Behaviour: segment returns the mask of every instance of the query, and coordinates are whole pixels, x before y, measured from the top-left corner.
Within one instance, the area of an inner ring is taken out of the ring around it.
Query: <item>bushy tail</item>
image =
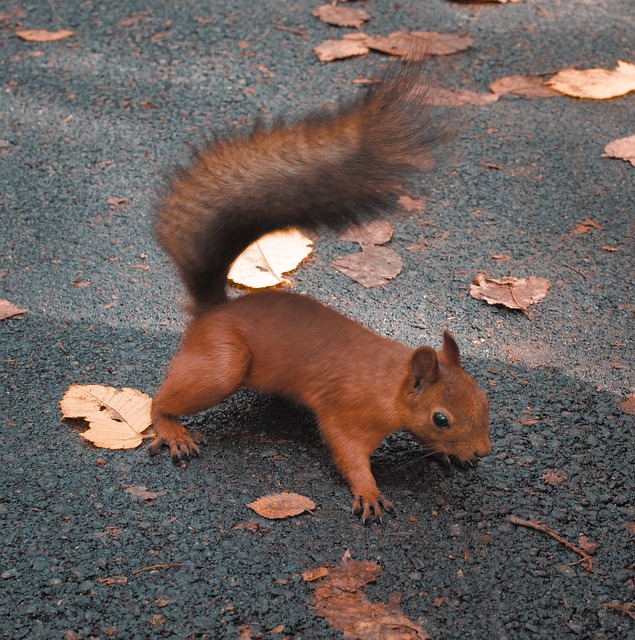
[[[333,110],[319,110],[294,123],[277,122],[268,129],[258,124],[251,133],[215,141],[197,152],[188,166],[178,170],[158,210],[156,232],[159,242],[173,260],[199,312],[226,299],[226,276],[233,261],[250,244],[266,233],[294,226],[307,230],[338,229],[386,215],[394,204],[395,196],[408,174],[429,168],[435,163],[431,152],[442,135],[442,127],[429,104],[428,91],[416,64],[393,67],[379,84],[373,85],[367,93]]]

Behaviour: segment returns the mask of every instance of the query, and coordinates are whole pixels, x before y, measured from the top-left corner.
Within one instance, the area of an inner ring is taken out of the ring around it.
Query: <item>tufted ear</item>
[[[446,329],[444,332],[444,337],[442,349],[439,353],[439,358],[444,364],[457,367],[461,367],[461,357],[459,348],[451,333]]]
[[[416,392],[423,384],[430,384],[436,381],[439,376],[439,372],[437,354],[431,347],[423,346],[416,349],[411,356],[410,367],[411,390]]]

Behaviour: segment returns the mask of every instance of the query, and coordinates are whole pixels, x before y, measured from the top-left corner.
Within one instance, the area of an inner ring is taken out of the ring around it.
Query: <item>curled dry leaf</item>
[[[619,406],[621,410],[625,413],[629,415],[635,415],[635,393],[633,394],[627,394],[626,399],[622,402],[621,402]]]
[[[573,230],[575,235],[580,235],[590,233],[594,230],[602,230],[603,228],[600,224],[596,222],[591,219],[586,219],[577,223]]]
[[[301,574],[304,582],[310,582],[318,580],[324,577],[329,574],[329,568],[325,567],[318,567],[320,568],[311,569],[306,571]]]
[[[557,470],[549,470],[540,477],[546,483],[552,485],[558,485],[563,483],[567,481],[568,477],[562,472]]]
[[[470,290],[471,296],[478,300],[483,300],[490,304],[500,304],[511,309],[518,309],[526,313],[527,307],[538,302],[546,296],[551,284],[549,279],[533,276],[526,279],[509,276],[500,280],[487,278],[484,273],[478,273],[474,278]]]
[[[56,41],[70,37],[74,35],[74,32],[66,29],[61,29],[56,31],[40,30],[22,30],[16,32],[16,36],[23,40],[33,42],[43,43]]]
[[[7,300],[2,299],[0,302],[0,320],[4,320],[10,318],[19,318],[26,313],[26,309],[22,309],[13,304]]]
[[[360,28],[364,23],[370,19],[368,12],[361,8],[354,8],[337,5],[323,5],[312,10],[312,14],[317,18],[322,21],[335,26]]]
[[[299,515],[307,511],[311,511],[315,509],[315,503],[307,497],[294,493],[279,493],[264,496],[246,505],[260,516],[270,519],[280,519]]]
[[[335,269],[368,288],[379,286],[387,284],[399,274],[403,267],[403,262],[400,256],[393,250],[386,247],[371,245],[364,246],[361,252],[338,257],[332,263]]]
[[[80,435],[98,447],[112,449],[128,449],[138,447],[143,441],[142,433],[151,426],[150,410],[151,406],[151,398],[138,390],[129,388],[119,389],[98,385],[71,385],[59,403],[63,419],[79,418],[88,422],[90,428]]]
[[[557,97],[561,94],[545,84],[545,77],[540,75],[513,75],[500,78],[491,83],[489,88],[494,93],[498,95],[514,95],[521,96],[525,98],[542,98]]]
[[[127,485],[123,491],[128,494],[147,500],[154,500],[158,497],[165,495],[165,492],[156,492],[148,491],[147,487],[138,485]]]
[[[369,49],[362,40],[345,39],[341,40],[327,40],[314,47],[314,51],[317,56],[319,61],[326,62],[361,55],[365,55],[369,53]]]
[[[584,70],[566,69],[559,72],[546,83],[560,93],[574,97],[600,100],[623,96],[635,90],[635,64],[622,61],[618,61],[617,67],[613,70],[607,70],[599,68],[593,68]]]
[[[281,276],[298,267],[300,263],[312,253],[313,242],[299,231],[294,229],[271,233],[264,236],[247,248],[234,262],[229,272],[228,278],[234,283],[252,288],[266,288],[290,282]]]
[[[384,220],[377,220],[366,224],[353,227],[343,232],[338,236],[341,240],[351,242],[357,242],[362,245],[382,245],[388,242],[392,238],[393,232],[393,228],[389,222]]]
[[[589,554],[593,554],[599,546],[599,544],[591,540],[585,535],[580,535],[578,539],[578,546],[584,551]]]
[[[387,603],[372,602],[360,590],[368,584],[375,581],[381,570],[377,563],[366,561],[344,560],[340,566],[331,570],[329,575],[317,583],[312,602],[312,606],[319,617],[323,617],[331,627],[343,633],[344,637],[355,640],[390,638],[394,640],[405,640],[410,639],[429,640],[430,636],[417,624],[412,621],[398,608],[397,598],[393,597]]]
[[[621,159],[631,163],[635,167],[635,135],[630,136],[614,140],[605,146],[602,157],[607,157]]]

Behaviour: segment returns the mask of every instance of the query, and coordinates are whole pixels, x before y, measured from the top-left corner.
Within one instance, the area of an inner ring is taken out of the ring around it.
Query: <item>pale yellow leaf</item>
[[[16,36],[23,40],[40,43],[57,41],[74,35],[74,32],[66,29],[62,29],[55,31],[41,30],[36,29],[32,30],[22,30],[16,32]]]
[[[626,160],[635,166],[635,134],[624,138],[617,139],[607,144],[604,149],[604,153],[601,157],[608,157]]]
[[[307,257],[312,253],[313,242],[299,231],[294,229],[266,234],[251,245],[239,256],[230,269],[228,277],[234,283],[252,288],[265,288],[288,282],[282,275],[293,270]]]
[[[599,68],[593,68],[584,70],[564,69],[545,83],[559,92],[573,97],[603,100],[621,96],[635,90],[635,64],[622,61],[618,61],[617,67],[613,70],[607,70]]]
[[[313,48],[316,55],[321,62],[327,62],[339,59],[368,54],[370,49],[360,40],[347,38],[340,40],[326,40]]]
[[[151,426],[150,410],[152,401],[150,397],[135,389],[129,388],[119,389],[98,385],[71,385],[59,403],[63,418],[81,418],[88,422],[90,428],[80,435],[98,447],[112,449],[126,449],[138,447],[143,440],[142,433]]]

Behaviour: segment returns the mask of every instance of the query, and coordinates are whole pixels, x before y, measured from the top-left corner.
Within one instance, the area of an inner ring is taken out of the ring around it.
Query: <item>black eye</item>
[[[433,415],[433,420],[436,426],[440,428],[449,428],[449,421],[447,417],[442,413],[438,412]]]

